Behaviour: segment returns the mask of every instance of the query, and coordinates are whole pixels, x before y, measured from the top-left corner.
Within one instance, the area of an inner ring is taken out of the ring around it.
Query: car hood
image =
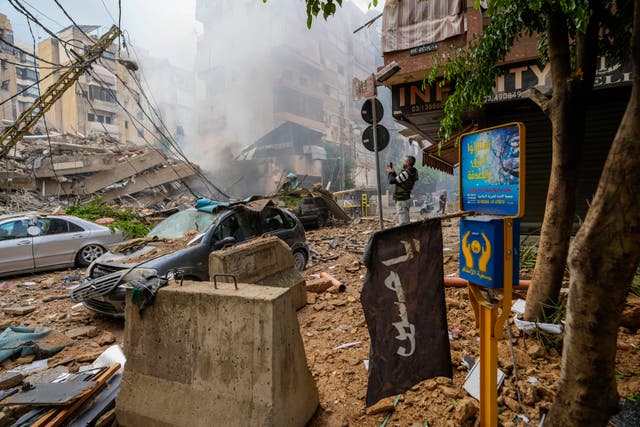
[[[100,264],[123,268],[129,268],[157,258],[170,253],[174,253],[180,250],[187,248],[188,241],[186,238],[177,240],[159,240],[148,243],[142,246],[138,245],[134,246],[130,251],[116,252],[111,250],[98,259],[97,263]],[[125,243],[119,246],[125,245]]]

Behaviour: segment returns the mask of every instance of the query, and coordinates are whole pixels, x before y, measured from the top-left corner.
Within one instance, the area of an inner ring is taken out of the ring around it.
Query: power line
[[[43,113],[42,117],[49,148],[49,159],[51,163],[51,168],[58,184],[58,186],[65,194],[65,196],[69,196],[68,195],[63,185],[61,184],[60,179],[55,168],[55,164],[53,158],[53,151],[50,137],[45,115]],[[31,24],[31,22],[27,17],[27,22],[28,26],[32,39],[34,56],[36,52],[36,43]],[[36,81],[38,96],[39,97],[41,96],[40,85],[40,81]]]
[[[45,77],[41,78],[27,87],[8,98],[0,102],[0,106],[1,106],[15,98],[19,96],[25,92],[29,89],[37,85],[51,76],[57,72],[57,70],[55,70],[50,73],[45,76]]]

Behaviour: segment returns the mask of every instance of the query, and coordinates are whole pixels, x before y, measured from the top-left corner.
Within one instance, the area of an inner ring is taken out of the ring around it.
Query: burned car
[[[210,252],[266,235],[273,235],[282,239],[291,247],[295,268],[300,271],[306,268],[309,252],[303,227],[299,220],[289,211],[276,207],[270,202],[259,203],[257,208],[250,208],[249,204],[232,205],[200,210],[193,208],[176,213],[156,225],[145,238],[123,243],[112,248],[88,267],[87,276],[71,294],[73,300],[84,304],[87,308],[102,314],[119,317],[124,315],[126,288],[136,281],[150,280],[159,277],[173,278],[178,275],[185,280],[209,281],[208,261]]]

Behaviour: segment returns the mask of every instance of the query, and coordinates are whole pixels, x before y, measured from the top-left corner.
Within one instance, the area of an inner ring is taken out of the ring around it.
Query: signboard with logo
[[[460,192],[461,210],[484,214],[514,217],[521,217],[524,212],[524,185],[525,131],[524,124],[517,122],[464,134],[460,138],[459,146],[460,154]]]
[[[504,229],[502,220],[486,218],[462,218],[460,222],[460,277],[478,285],[491,288],[502,288],[504,281]],[[512,229],[513,239],[513,283],[518,283],[519,263],[519,220],[514,220]]]
[[[405,115],[441,110],[444,108],[444,104],[452,88],[449,84],[442,86],[438,83],[430,85],[422,81],[417,81],[409,83],[392,86],[392,109],[394,113],[399,112]]]

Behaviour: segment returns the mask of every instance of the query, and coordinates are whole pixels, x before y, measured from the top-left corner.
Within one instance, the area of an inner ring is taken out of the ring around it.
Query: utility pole
[[[52,85],[23,112],[13,125],[7,126],[0,135],[0,158],[5,157],[9,152],[37,122],[62,96],[78,79],[94,61],[98,59],[102,54],[113,42],[121,33],[118,27],[114,25],[92,46],[62,73],[58,80]]]

